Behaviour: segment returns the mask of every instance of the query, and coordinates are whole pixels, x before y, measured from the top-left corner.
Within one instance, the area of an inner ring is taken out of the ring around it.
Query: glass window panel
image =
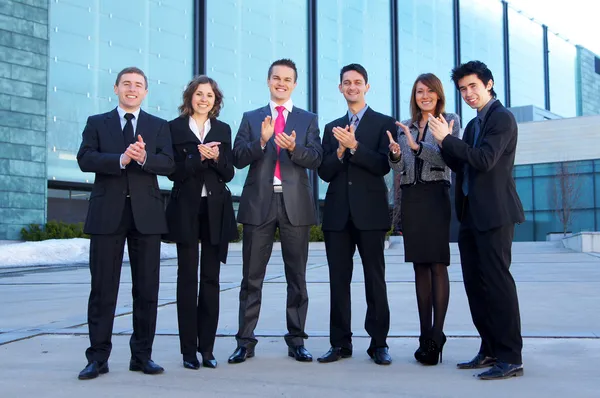
[[[88,116],[109,111],[117,106],[118,102],[113,92],[113,86],[118,72],[125,67],[135,65],[145,71],[149,81],[149,93],[142,105],[143,109],[165,119],[172,119],[178,115],[177,108],[180,102],[183,88],[192,76],[193,42],[193,1],[172,0],[156,2],[141,0],[132,0],[125,2],[119,0],[49,2],[49,53],[47,137],[48,153],[48,178],[57,181],[93,182],[93,174],[80,172],[75,156],[81,141],[81,134]],[[162,189],[169,189],[172,183],[161,176],[159,183]]]
[[[518,166],[514,166],[513,173],[514,177],[531,177],[533,174],[531,165],[516,165]]]
[[[548,176],[548,175],[552,176],[556,174],[556,163],[546,163],[542,164],[534,164],[533,167],[533,175],[536,176]]]
[[[479,60],[485,63],[492,72],[494,79],[494,88],[498,99],[504,103],[505,99],[505,88],[503,42],[503,10],[502,3],[497,0],[460,0],[461,63],[473,60]],[[476,111],[461,101],[463,121],[463,125],[476,116]]]
[[[533,197],[534,201],[534,208],[536,211],[543,210],[551,210],[555,208],[554,204],[556,199],[552,200],[551,197],[554,190],[554,182],[553,177],[534,177],[533,187],[534,191]]]
[[[533,204],[533,183],[531,178],[516,178],[515,181],[518,195],[522,203],[523,207],[525,211],[529,211],[534,209]]]
[[[449,0],[405,0],[398,2],[399,59],[400,77],[400,114],[402,119],[410,118],[410,97],[412,86],[418,75],[429,72],[434,74],[442,81],[446,96],[446,112],[456,112],[455,95],[455,89],[450,77],[450,73],[454,65],[453,1]]]
[[[563,230],[561,225],[556,216],[556,213],[552,211],[536,211],[535,216],[535,241],[545,241],[547,234],[552,233],[561,233]]]
[[[594,176],[594,182],[595,202],[595,206],[596,208],[600,208],[600,173],[596,173]]]
[[[564,117],[577,117],[576,81],[576,47],[551,32],[548,32],[549,60],[550,103],[550,111]]]
[[[525,222],[521,224],[517,224],[515,227],[515,232],[514,236],[513,241],[534,241],[534,225],[533,216],[534,218],[533,212],[529,211],[525,211]]]
[[[532,105],[545,109],[545,100],[543,54],[543,31],[541,26],[513,9],[508,8],[509,30],[510,72],[510,78],[511,106],[519,106]]]
[[[575,233],[585,231],[595,231],[594,226],[595,226],[594,213],[593,208],[588,210],[577,210],[573,211],[568,224],[567,230]]]
[[[206,43],[207,47],[207,74],[217,81],[224,95],[224,107],[219,118],[231,126],[233,136],[237,133],[243,112],[251,110],[267,105],[269,100],[267,81],[268,68],[273,61],[282,58],[290,58],[296,63],[298,71],[297,85],[292,97],[295,106],[307,109],[308,97],[308,76],[307,72],[308,64],[308,17],[307,2],[300,0],[266,0],[259,2],[236,0],[209,0],[206,5],[208,14]],[[241,194],[248,168],[237,170],[234,179],[228,184],[234,196]]]
[[[347,103],[338,88],[340,81],[339,73],[341,68],[350,63],[359,63],[364,66],[368,73],[370,89],[366,96],[366,102],[372,109],[391,116],[391,53],[389,0],[333,0],[317,2],[318,11],[318,77],[317,81],[319,98],[318,105],[319,123],[322,129],[329,122],[342,116],[347,110]],[[319,193],[320,199],[324,199],[328,184],[320,180]],[[392,177],[389,173],[385,180],[390,189],[392,185]]]

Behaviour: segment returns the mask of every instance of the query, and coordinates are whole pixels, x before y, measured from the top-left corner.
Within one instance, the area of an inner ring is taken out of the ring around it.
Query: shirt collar
[[[128,112],[124,110],[119,106],[117,106],[117,111],[119,115],[119,117],[123,120],[126,113],[132,113],[134,116],[134,120],[138,120],[139,115],[141,108],[138,108],[136,111],[132,112]]]
[[[293,106],[293,102],[291,98],[283,104],[284,108],[290,113],[292,112]],[[280,106],[273,101],[271,99],[269,103],[270,106],[272,115],[278,116],[277,115],[277,111],[275,107]]]
[[[479,111],[477,112],[477,116],[480,120],[482,123],[484,119],[485,121],[485,117],[489,110],[491,106],[496,100],[495,98],[491,98],[489,102]]]
[[[368,106],[366,103],[365,106],[355,115],[359,118],[358,119],[359,124],[368,107]],[[351,121],[354,114],[349,110],[348,111],[348,117],[349,121]]]

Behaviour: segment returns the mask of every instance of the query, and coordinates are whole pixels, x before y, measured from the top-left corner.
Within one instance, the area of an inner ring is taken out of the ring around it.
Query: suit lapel
[[[118,112],[116,108],[107,114],[105,121],[107,127],[110,134],[115,142],[120,142],[121,146],[125,147],[124,139]]]
[[[482,141],[485,134],[485,126],[487,121],[492,113],[494,112],[497,107],[501,106],[501,105],[500,101],[496,100],[491,104],[489,109],[485,116],[484,120],[480,122],[480,132],[478,137],[477,140],[476,146],[478,147],[480,146]]]
[[[215,119],[211,119],[211,127],[208,133],[208,134],[205,135],[204,139],[204,143],[207,143],[213,141],[221,142],[222,140],[219,138],[221,130],[220,125]],[[198,142],[199,142],[198,138],[192,133]]]
[[[145,142],[149,142],[148,141],[151,137],[148,136],[150,131],[149,126],[149,121],[148,114],[141,109],[139,113],[139,118],[137,122],[137,126],[135,132],[135,136],[136,142],[140,134]]]

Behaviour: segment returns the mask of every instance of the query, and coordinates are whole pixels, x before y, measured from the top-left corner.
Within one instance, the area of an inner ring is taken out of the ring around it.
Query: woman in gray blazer
[[[451,181],[451,172],[442,159],[440,149],[433,136],[428,130],[428,119],[432,117],[439,118],[442,114],[450,124],[453,135],[459,136],[460,124],[457,114],[445,113],[445,97],[441,81],[434,74],[426,73],[417,77],[412,89],[410,107],[412,117],[398,124],[398,138],[394,141],[390,134],[390,164],[393,169],[400,173],[402,194],[401,201],[401,218],[406,262],[412,262],[414,267],[416,291],[420,323],[420,346],[415,353],[415,358],[423,364],[436,365],[442,358],[442,352],[446,339],[442,330],[449,302],[449,281],[447,267],[450,263],[449,234],[451,211],[449,192]]]

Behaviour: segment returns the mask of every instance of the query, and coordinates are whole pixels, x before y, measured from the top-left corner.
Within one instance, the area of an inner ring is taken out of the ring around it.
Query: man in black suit
[[[161,373],[164,369],[150,360],[156,324],[159,278],[160,246],[161,234],[167,232],[163,201],[156,176],[169,174],[175,169],[168,123],[141,110],[140,106],[147,93],[147,79],[143,71],[135,67],[124,68],[118,75],[113,89],[119,100],[119,106],[110,112],[89,117],[83,133],[83,139],[77,157],[80,168],[83,172],[94,172],[95,176],[84,232],[91,235],[90,252],[91,291],[88,306],[88,318],[90,346],[86,351],[88,365],[79,373],[79,379],[91,379],[108,372],[108,360],[112,347],[111,338],[125,243],[127,238],[132,274],[133,308],[133,332],[130,342],[131,353],[130,370],[153,374]]]
[[[324,157],[318,175],[329,184],[325,201],[323,228],[329,267],[331,304],[330,311],[330,337],[331,349],[317,360],[323,363],[332,362],[352,355],[351,308],[350,288],[353,269],[353,256],[357,247],[363,264],[367,307],[365,327],[372,339],[367,353],[377,364],[384,365],[392,363],[386,342],[390,318],[385,279],[384,241],[391,224],[389,215],[388,192],[384,177],[390,170],[388,159],[389,141],[386,132],[396,130],[394,119],[374,111],[366,105],[365,96],[369,89],[367,71],[360,64],[351,64],[341,68],[339,89],[348,103],[348,110],[342,117],[327,124],[324,131],[323,144]]]
[[[472,369],[493,366],[490,370],[477,375],[481,379],[499,379],[523,375],[521,324],[516,286],[509,269],[511,261],[511,251],[515,225],[524,221],[524,214],[512,174],[514,164],[518,130],[514,116],[495,97],[492,72],[481,61],[471,61],[452,70],[452,78],[467,105],[477,110],[477,116],[467,124],[462,140],[451,135],[445,120],[430,118],[429,123],[431,130],[442,149],[442,154],[447,164],[456,174],[455,196],[457,216],[461,224],[458,238],[464,282],[473,321],[481,337],[481,345],[478,354],[470,361],[457,364],[460,369]]]
[[[316,223],[315,204],[307,169],[317,169],[321,162],[322,153],[317,116],[293,105],[291,95],[297,84],[297,69],[292,60],[284,59],[273,62],[269,69],[267,83],[269,87],[271,100],[267,106],[244,113],[233,147],[233,165],[239,169],[250,166],[240,199],[238,221],[243,224],[243,275],[240,290],[239,327],[236,337],[238,346],[229,359],[229,363],[240,363],[253,356],[257,341],[254,334],[260,311],[262,288],[266,267],[271,255],[276,229],[279,228],[287,285],[286,317],[288,332],[285,337],[289,355],[299,361],[312,361],[312,355],[304,348],[305,326],[308,304],[308,296],[306,286],[306,269],[310,226]]]

